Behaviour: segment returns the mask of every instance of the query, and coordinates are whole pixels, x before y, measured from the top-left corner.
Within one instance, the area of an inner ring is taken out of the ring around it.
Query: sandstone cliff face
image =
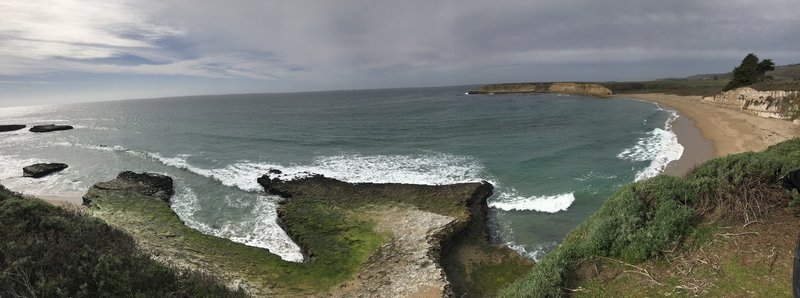
[[[478,91],[480,93],[527,93],[531,92],[544,91],[545,88],[537,88],[537,85],[532,83],[510,83],[506,84],[495,84],[482,86]]]
[[[597,84],[583,83],[553,83],[548,87],[547,91],[551,93],[555,93],[577,95],[584,95],[602,97],[608,97],[614,94],[610,89],[603,86]]]
[[[771,91],[759,91],[749,87],[743,87],[719,93],[713,96],[704,97],[703,101],[727,107],[736,108],[749,112],[762,117],[784,119],[790,120],[795,118],[800,110],[800,92],[796,91],[783,91],[779,90]]]
[[[469,91],[468,94],[491,94],[514,93],[553,93],[588,96],[603,97],[609,97],[614,94],[611,90],[599,84],[583,83],[508,83],[504,84],[494,84],[482,86],[477,90]]]

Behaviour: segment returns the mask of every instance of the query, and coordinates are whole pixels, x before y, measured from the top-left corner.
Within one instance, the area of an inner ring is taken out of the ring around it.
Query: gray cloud
[[[41,14],[36,1],[0,0],[4,16],[0,21],[0,76],[44,76],[59,72],[110,74],[164,75],[249,81],[234,86],[252,86],[248,90],[281,90],[363,88],[540,80],[633,80],[729,70],[745,54],[752,51],[781,63],[796,63],[800,55],[800,18],[796,14],[797,0],[766,0],[652,1],[630,0],[523,1],[421,0],[393,1],[349,0],[325,1],[193,1],[189,0],[118,2],[100,1],[96,3],[59,1],[61,9]]]

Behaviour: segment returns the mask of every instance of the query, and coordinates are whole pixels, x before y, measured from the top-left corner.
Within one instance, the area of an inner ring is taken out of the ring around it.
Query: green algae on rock
[[[290,181],[272,180],[265,176],[258,180],[270,191],[288,197],[278,209],[279,219],[290,236],[298,242],[304,251],[307,260],[301,263],[288,262],[262,248],[251,247],[222,238],[206,235],[184,225],[168,204],[136,189],[135,184],[114,180],[97,184],[87,192],[86,201],[90,213],[133,235],[143,249],[159,260],[173,265],[205,271],[233,285],[241,286],[255,296],[280,295],[377,296],[451,296],[455,294],[451,279],[468,280],[463,277],[451,277],[441,262],[442,251],[452,252],[454,244],[476,246],[481,265],[491,262],[496,266],[529,269],[530,262],[519,256],[491,259],[498,254],[483,254],[503,249],[489,243],[485,235],[485,222],[473,222],[485,219],[486,199],[491,195],[492,187],[489,183],[467,183],[435,186],[400,184],[351,184],[316,175]],[[484,232],[472,233],[481,237],[462,240],[473,225]],[[502,286],[514,281],[514,275],[497,281]],[[472,267],[471,263],[458,265],[464,269]],[[128,184],[133,187],[108,187]]]

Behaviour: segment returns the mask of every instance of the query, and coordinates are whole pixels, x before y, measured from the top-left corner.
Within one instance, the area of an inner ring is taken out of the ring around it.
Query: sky
[[[207,94],[282,92],[434,86],[536,81],[632,81],[730,71],[748,53],[753,52],[780,65],[800,62],[800,0],[657,0],[441,0],[372,1],[368,0],[304,0],[286,1],[252,0],[209,1],[185,0],[58,0],[0,0],[0,106],[11,106]]]

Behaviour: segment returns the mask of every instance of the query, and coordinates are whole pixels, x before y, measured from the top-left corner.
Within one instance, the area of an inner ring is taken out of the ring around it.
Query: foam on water
[[[567,210],[575,200],[574,192],[548,196],[535,196],[529,197],[519,196],[514,192],[510,193],[506,192],[501,194],[498,198],[488,203],[489,207],[495,208],[507,211],[524,211],[526,210],[550,213],[554,213]]]
[[[618,158],[633,161],[651,161],[647,167],[636,174],[635,181],[638,181],[651,178],[661,173],[670,162],[677,160],[683,155],[684,147],[677,141],[677,136],[672,130],[671,122],[678,118],[677,112],[669,110],[670,114],[668,118],[664,129],[656,128],[648,133],[648,135],[639,139],[633,147],[626,149],[617,155]]]
[[[232,164],[222,168],[206,169],[191,165],[187,161],[188,155],[181,155],[174,157],[164,157],[157,153],[148,153],[149,156],[168,166],[187,170],[196,174],[214,179],[227,186],[236,187],[245,191],[258,192],[264,190],[255,180],[272,169],[277,169],[283,172],[281,178],[288,180],[303,177],[309,173],[320,174],[332,178],[353,183],[371,182],[376,183],[397,183],[433,185],[480,181],[484,171],[484,167],[472,158],[440,153],[412,155],[373,155],[369,156],[354,154],[340,155],[316,158],[310,165],[291,165],[287,166],[269,163],[261,163],[241,162]]]
[[[248,212],[243,221],[227,221],[217,227],[209,225],[201,221],[196,220],[195,213],[200,210],[199,200],[195,192],[182,181],[176,179],[176,192],[171,201],[171,207],[186,225],[203,233],[229,239],[236,242],[251,246],[264,248],[279,256],[285,261],[302,262],[304,258],[300,249],[277,223],[277,207],[278,199],[273,197],[250,195],[234,198],[235,195],[227,195],[225,199],[228,204],[236,208]]]

